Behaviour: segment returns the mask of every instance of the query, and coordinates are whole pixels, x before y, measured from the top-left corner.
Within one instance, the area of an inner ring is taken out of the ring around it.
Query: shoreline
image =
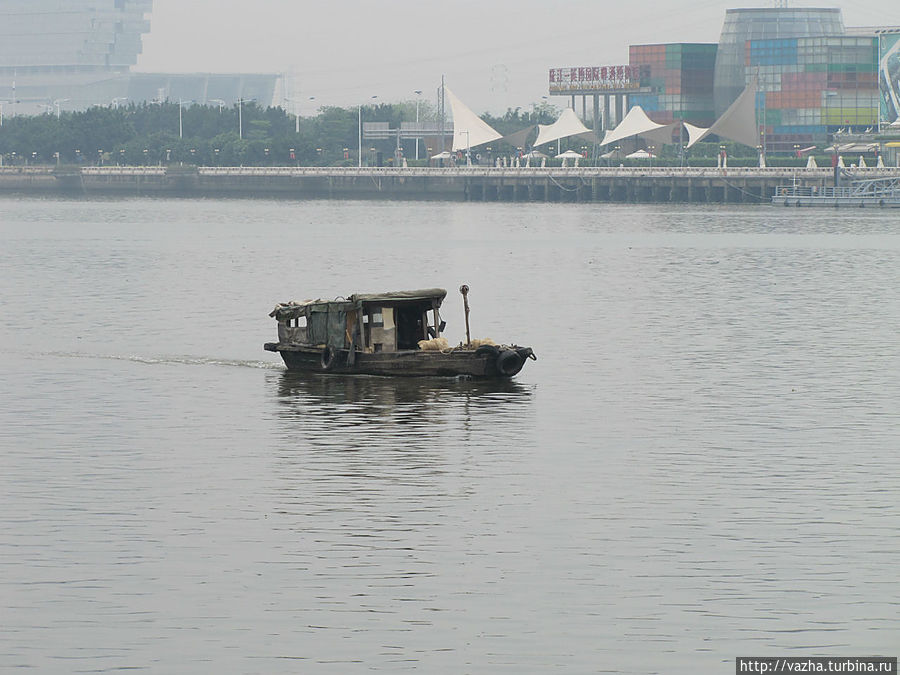
[[[834,175],[832,168],[806,168],[579,167],[525,168],[472,167],[434,168],[336,167],[214,167],[175,166],[163,167],[118,166],[114,167],[62,167],[0,167],[0,193],[109,196],[265,197],[329,199],[434,200],[487,202],[672,203],[771,204],[773,198],[786,186],[820,190],[833,185]],[[900,168],[851,170],[855,178],[900,177]]]

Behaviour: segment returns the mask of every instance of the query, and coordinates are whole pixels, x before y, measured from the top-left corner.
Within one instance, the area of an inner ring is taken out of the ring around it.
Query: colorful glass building
[[[752,40],[747,42],[745,50],[747,80],[758,73],[760,91],[757,98],[760,124],[764,129],[762,141],[767,151],[783,152],[828,142],[831,135],[840,130],[852,133],[861,133],[877,129],[879,120],[878,40],[875,36],[838,36]]]
[[[766,8],[744,8],[727,10],[720,37],[715,68],[714,91],[716,116],[721,115],[740,94],[749,80],[746,50],[748,41],[763,41],[844,35],[845,31],[840,9],[770,7]]]
[[[835,133],[863,134],[895,123],[900,114],[900,30],[886,27],[845,29],[840,8],[801,8],[777,7],[727,10],[718,44],[659,44],[630,46],[629,66],[615,68],[632,76],[610,86],[580,76],[584,73],[611,71],[610,67],[551,70],[550,94],[571,94],[574,108],[576,95],[617,97],[616,116],[604,115],[617,123],[629,109],[639,104],[654,122],[665,124],[680,120],[702,127],[710,127],[752,82],[757,82],[758,145],[768,152],[788,152],[816,145],[823,148]]]
[[[713,102],[713,81],[717,50],[717,44],[671,44],[635,45],[630,47],[629,61],[632,68],[638,68],[641,75],[641,92],[629,96],[629,106],[639,105],[656,122],[666,124],[678,120],[687,120],[694,124],[710,126],[715,118]]]

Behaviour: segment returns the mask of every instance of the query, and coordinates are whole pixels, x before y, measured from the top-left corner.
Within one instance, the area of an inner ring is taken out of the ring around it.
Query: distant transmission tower
[[[788,6],[788,0],[774,0],[774,4],[775,8],[786,9]]]

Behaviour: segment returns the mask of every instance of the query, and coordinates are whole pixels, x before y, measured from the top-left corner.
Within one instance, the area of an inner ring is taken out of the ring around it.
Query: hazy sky
[[[383,101],[413,100],[417,89],[432,101],[443,74],[449,87],[477,112],[502,112],[509,107],[528,107],[547,93],[548,68],[555,67],[627,64],[629,44],[668,42],[717,42],[727,8],[772,6],[772,0],[450,0],[155,0],[150,29],[137,70],[171,72],[284,72],[300,91],[293,96],[303,100],[302,114],[309,114],[320,105],[352,106],[376,96]],[[794,6],[842,7],[846,25],[900,25],[900,4],[895,0],[853,0],[806,2],[791,0]],[[565,98],[553,98],[553,102],[565,106]]]

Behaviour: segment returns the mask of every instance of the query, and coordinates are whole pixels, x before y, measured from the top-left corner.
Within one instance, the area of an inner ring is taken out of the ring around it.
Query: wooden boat
[[[440,288],[372,294],[357,294],[331,301],[313,300],[278,304],[269,315],[278,321],[278,343],[265,343],[265,350],[280,353],[289,370],[318,373],[406,376],[462,376],[474,378],[510,378],[519,373],[528,359],[537,360],[532,348],[513,345],[480,344],[468,337],[468,287],[462,286],[466,309],[467,342],[451,348],[441,334],[447,324],[441,320],[440,309],[447,292]]]

